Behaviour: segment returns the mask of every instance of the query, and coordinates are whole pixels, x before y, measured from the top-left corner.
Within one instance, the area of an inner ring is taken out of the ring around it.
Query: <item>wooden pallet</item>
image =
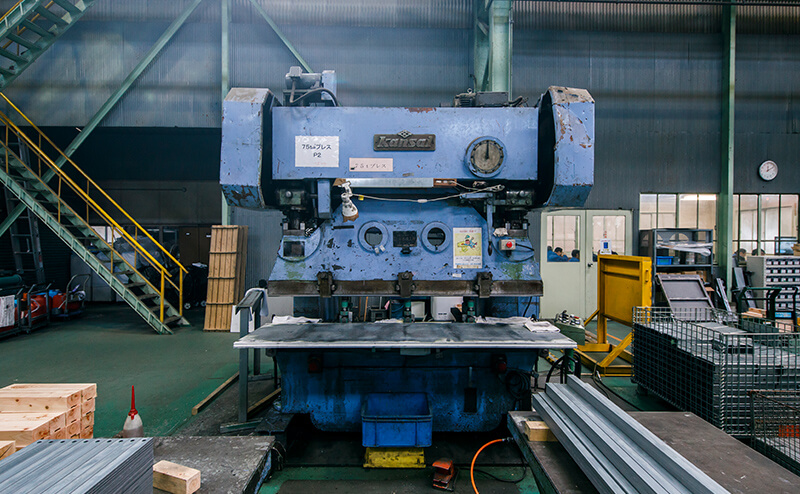
[[[13,439],[16,443],[14,448],[19,449],[37,440],[49,439],[91,438],[93,434],[95,400],[97,393],[96,384],[47,383],[13,384],[0,389],[0,440]]]
[[[247,249],[247,226],[213,226],[212,231],[209,264],[208,289],[207,293],[204,329],[208,331],[230,331],[231,314],[233,306],[239,302],[244,294],[244,284]]]

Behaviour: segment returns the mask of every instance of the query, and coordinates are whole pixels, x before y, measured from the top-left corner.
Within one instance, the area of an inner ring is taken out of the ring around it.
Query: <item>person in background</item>
[[[734,257],[734,260],[737,266],[742,266],[746,265],[746,261],[747,253],[746,249],[742,248],[740,248],[736,253]]]
[[[553,251],[548,250],[547,255],[547,262],[565,262],[568,260],[566,256],[563,255],[563,249],[560,247],[556,247]]]
[[[759,249],[753,249],[751,255],[755,256],[758,255],[764,256],[765,255],[765,251],[762,249],[760,249],[760,255],[758,252]]]
[[[571,258],[568,259],[568,262],[579,262],[580,260],[580,251],[577,249],[575,249],[571,251]]]

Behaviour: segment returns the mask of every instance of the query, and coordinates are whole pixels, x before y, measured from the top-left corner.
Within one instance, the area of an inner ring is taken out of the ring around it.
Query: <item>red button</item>
[[[508,248],[512,248],[513,246],[513,242],[510,241],[506,243],[506,247]]]

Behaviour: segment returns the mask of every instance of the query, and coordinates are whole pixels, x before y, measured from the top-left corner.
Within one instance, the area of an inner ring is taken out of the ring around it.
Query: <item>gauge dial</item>
[[[778,173],[778,165],[773,161],[769,160],[762,163],[759,167],[758,171],[759,175],[763,180],[768,181],[775,179]]]
[[[471,166],[478,174],[488,175],[493,173],[498,170],[503,163],[504,159],[504,151],[502,145],[496,141],[491,139],[485,139],[475,143],[469,158]]]

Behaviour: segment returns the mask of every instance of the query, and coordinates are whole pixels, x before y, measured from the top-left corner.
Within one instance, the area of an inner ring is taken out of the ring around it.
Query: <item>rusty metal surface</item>
[[[555,135],[553,163],[553,188],[546,205],[552,207],[580,207],[584,205],[594,182],[594,166],[586,166],[594,163],[595,130],[594,125],[594,101],[587,90],[554,86],[549,88],[541,112],[548,111],[548,106],[552,105]]]
[[[444,281],[428,280],[413,280],[416,287],[412,295],[419,296],[473,296],[478,294],[475,288],[476,280],[448,280]],[[367,280],[363,281],[336,281],[336,289],[333,295],[342,296],[394,296],[399,294],[396,288],[396,282],[389,280]],[[495,280],[492,284],[492,296],[543,296],[543,283],[539,280]],[[268,292],[270,296],[284,296],[288,295],[305,296],[319,296],[318,285],[315,281],[272,280],[268,285]]]
[[[265,146],[264,135],[266,131],[264,118],[265,106],[272,96],[268,89],[234,88],[228,94],[223,105],[222,142],[221,151],[220,182],[225,198],[230,205],[249,208],[262,208],[266,206],[261,188],[262,159]]]
[[[554,349],[575,348],[577,343],[558,332],[533,332],[521,324],[445,323],[327,323],[305,324],[268,324],[235,342],[234,348],[298,349],[321,348],[392,348],[503,349]]]

